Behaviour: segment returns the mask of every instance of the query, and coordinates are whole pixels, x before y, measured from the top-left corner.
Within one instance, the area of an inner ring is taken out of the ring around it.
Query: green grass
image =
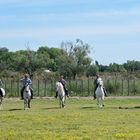
[[[23,110],[23,101],[15,99],[5,99],[3,105],[4,109],[0,113],[0,140],[140,140],[140,99],[105,99],[105,108],[97,108],[95,100],[87,99],[68,99],[66,102],[66,107],[63,109],[59,109],[58,100],[54,99],[34,99],[31,104],[32,108],[29,110]]]

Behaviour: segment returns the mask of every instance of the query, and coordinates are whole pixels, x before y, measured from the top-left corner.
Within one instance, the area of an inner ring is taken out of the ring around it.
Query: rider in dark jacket
[[[66,83],[67,83],[65,79],[64,80],[63,75],[61,75],[61,77],[59,81],[57,82],[61,82],[63,86],[65,93],[66,96],[69,97],[68,90],[66,87]],[[57,98],[58,94],[58,92],[56,92],[55,98]]]
[[[98,82],[99,75],[96,75],[96,79],[94,81],[94,96],[93,94],[94,98],[95,99],[96,99],[96,95],[95,92],[98,86],[97,80]]]

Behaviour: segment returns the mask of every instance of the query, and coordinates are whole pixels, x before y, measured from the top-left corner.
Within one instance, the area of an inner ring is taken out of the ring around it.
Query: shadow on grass
[[[133,107],[117,107],[120,109],[140,109],[140,106],[135,106]]]
[[[86,107],[81,107],[81,109],[97,109],[99,107],[95,106],[90,106]]]
[[[13,108],[15,109],[10,109],[7,111],[19,111],[24,109],[19,108],[21,109]]]
[[[108,109],[140,109],[140,106],[128,107],[124,107],[118,106],[120,107],[114,106],[111,107],[109,106],[105,107],[101,107],[103,108]],[[80,109],[98,109],[98,106],[89,106],[87,107],[83,107]]]
[[[47,107],[45,108],[41,108],[44,110],[51,110],[56,109],[60,109],[60,107]]]

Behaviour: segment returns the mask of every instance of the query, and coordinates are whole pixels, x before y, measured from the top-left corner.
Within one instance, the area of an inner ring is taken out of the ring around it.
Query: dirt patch
[[[105,99],[140,99],[140,96],[107,96],[109,97],[105,97]],[[93,100],[93,96],[84,97],[74,96],[72,97],[66,98],[68,99],[80,99]],[[51,99],[49,100],[53,99],[52,100],[57,98],[51,97],[45,96],[47,97],[34,97],[34,99]],[[20,100],[20,97],[13,97],[7,98],[7,97],[3,99],[5,100]]]

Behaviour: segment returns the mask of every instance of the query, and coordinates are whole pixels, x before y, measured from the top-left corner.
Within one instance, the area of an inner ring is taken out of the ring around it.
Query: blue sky
[[[6,0],[0,0],[0,47],[5,47],[9,49],[9,51],[26,50],[28,46],[32,50],[36,51],[40,46],[59,47],[62,41],[75,41],[75,39],[79,38],[90,45],[90,49],[91,51],[90,55],[93,60],[97,60],[100,64],[107,65],[111,63],[116,63],[121,64],[127,62],[127,60],[133,60],[140,61],[140,0],[69,0]]]

